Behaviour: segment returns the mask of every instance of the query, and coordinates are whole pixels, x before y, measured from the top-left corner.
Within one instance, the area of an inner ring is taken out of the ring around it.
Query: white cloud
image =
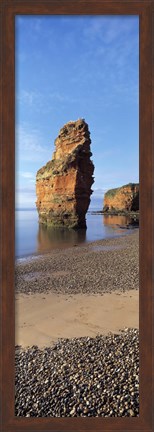
[[[35,193],[31,194],[28,191],[27,193],[22,191],[18,192],[17,191],[15,198],[15,208],[26,208],[31,207],[35,208],[35,205],[36,197]]]
[[[106,189],[102,188],[96,188],[92,187],[93,191],[93,192],[92,196],[97,198],[98,196],[98,198],[103,196],[106,191]]]
[[[18,208],[31,207],[35,207],[36,195],[35,184],[32,184],[28,182],[28,184],[24,186],[20,186],[20,182],[18,186],[18,181],[16,181],[16,185],[15,200],[15,207]]]
[[[42,18],[34,16],[32,23],[32,27],[33,31],[40,32],[42,27]]]
[[[17,102],[27,105],[31,107],[36,106],[39,104],[39,108],[41,103],[42,106],[42,95],[41,93],[37,91],[38,92],[26,90],[23,90],[19,92],[18,93],[16,97],[17,97]]]
[[[46,161],[47,162],[50,158],[51,160],[51,145],[49,149],[47,149],[44,144],[44,140],[39,130],[39,129],[28,127],[28,125],[24,124],[16,126],[16,159],[18,162],[18,158],[25,161],[36,162],[42,162]]]
[[[19,194],[26,194],[24,193],[32,195],[35,193],[35,186],[31,185],[25,186],[21,186],[17,184],[16,187],[16,193]]]
[[[126,37],[131,33],[133,32],[134,28],[136,28],[137,17],[136,16],[134,21],[134,17],[129,17],[115,16],[106,16],[99,17],[101,16],[89,20],[83,31],[83,35],[87,40],[91,39],[91,41],[101,40],[102,42],[106,44],[110,44],[114,42],[118,39],[122,37]]]
[[[53,92],[48,94],[48,98],[55,101],[66,103],[71,103],[78,102],[79,100],[79,98],[74,98],[71,94],[71,97],[65,94],[65,95],[57,91],[58,92]]]
[[[19,172],[19,176],[20,175],[25,178],[28,179],[34,179],[34,174],[31,172]]]
[[[16,104],[18,108],[18,104],[19,104],[34,111],[40,113],[40,110],[43,110],[43,113],[49,113],[54,111],[55,113],[55,109],[61,107],[63,103],[63,105],[75,103],[79,102],[80,98],[76,97],[70,96],[67,94],[63,94],[62,92],[56,91],[45,93],[38,92],[29,90],[20,90],[16,95]]]
[[[87,45],[86,53],[80,56],[80,68],[78,73],[78,63],[75,64],[74,69],[71,80],[80,86],[80,82],[85,83],[91,81],[91,89],[90,93],[95,92],[95,82],[100,83],[100,94],[97,95],[97,99],[95,105],[99,106],[103,97],[104,99],[103,107],[108,107],[112,106],[117,107],[118,105],[117,101],[124,97],[127,102],[138,103],[138,58],[137,49],[138,51],[137,17],[98,17],[87,21],[87,25],[82,27],[83,40]],[[87,64],[89,65],[88,74],[87,73]],[[104,79],[104,86],[101,85]]]

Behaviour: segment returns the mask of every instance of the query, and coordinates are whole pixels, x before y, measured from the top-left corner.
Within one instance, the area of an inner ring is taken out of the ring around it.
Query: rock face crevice
[[[39,215],[39,222],[56,227],[81,228],[86,228],[86,221],[85,217],[90,203],[90,196],[92,192],[91,187],[94,181],[93,178],[94,166],[90,158],[92,154],[90,150],[91,141],[88,126],[84,119],[80,119],[76,121],[70,121],[61,128],[58,136],[55,141],[55,151],[51,160],[37,172],[36,179],[36,191],[37,199],[36,204]]]
[[[109,190],[105,193],[104,198],[104,204],[103,211],[107,212],[110,211],[138,211],[139,209],[139,184],[131,183],[128,184],[121,187]]]

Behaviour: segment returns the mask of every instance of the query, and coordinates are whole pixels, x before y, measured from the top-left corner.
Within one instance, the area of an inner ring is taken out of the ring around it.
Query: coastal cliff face
[[[90,151],[90,134],[87,123],[82,119],[75,121],[70,121],[61,128],[58,136],[55,141],[55,151],[51,160],[37,172],[36,179],[36,191],[37,199],[36,204],[39,215],[39,222],[49,225],[61,227],[76,228],[86,228],[86,223],[85,216],[90,203],[90,196],[92,192],[91,187],[94,181],[93,176],[94,166],[90,158],[92,154]]]
[[[138,211],[139,209],[139,184],[135,184],[131,183],[130,184],[117,188],[109,190],[105,193],[104,200],[104,206],[103,211],[107,211],[106,212],[114,210],[119,211]]]

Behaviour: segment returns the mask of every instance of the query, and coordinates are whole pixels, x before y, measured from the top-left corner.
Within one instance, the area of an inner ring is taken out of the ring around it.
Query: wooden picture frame
[[[1,346],[2,357],[1,380],[2,432],[23,431],[52,431],[56,432],[69,431],[123,431],[144,431],[149,432],[153,430],[154,426],[152,418],[153,401],[152,384],[152,317],[152,270],[153,236],[152,193],[153,179],[152,175],[153,165],[152,138],[152,20],[154,12],[153,4],[151,0],[29,0],[1,0],[0,8],[1,12],[1,98],[1,122],[2,128],[1,157],[2,189],[1,232],[2,236],[1,249],[2,308],[2,329]],[[93,418],[26,418],[14,416],[14,360],[15,330],[14,265],[15,261],[14,244],[15,195],[14,191],[15,181],[15,80],[14,41],[15,15],[28,15],[49,15],[138,15],[140,24],[140,287],[139,335],[140,341],[140,412],[139,417]]]

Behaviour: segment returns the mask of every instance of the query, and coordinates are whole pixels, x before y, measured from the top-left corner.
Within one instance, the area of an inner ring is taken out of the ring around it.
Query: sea
[[[53,249],[60,249],[72,246],[109,238],[118,237],[124,235],[128,235],[133,232],[133,228],[127,229],[126,225],[130,222],[129,217],[123,216],[117,216],[97,214],[95,212],[102,210],[103,206],[102,198],[92,198],[86,217],[87,229],[85,230],[81,229],[77,231],[57,228],[48,227],[38,223],[38,214],[36,208],[22,209],[17,209],[15,212],[15,255],[16,259],[24,259],[37,254],[42,254],[50,251]]]

